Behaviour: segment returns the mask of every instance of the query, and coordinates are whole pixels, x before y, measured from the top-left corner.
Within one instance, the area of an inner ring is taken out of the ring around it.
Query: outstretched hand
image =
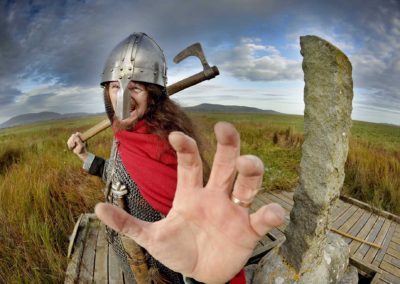
[[[283,222],[284,212],[278,204],[270,204],[263,207],[251,215],[245,205],[250,204],[261,186],[264,169],[261,160],[254,156],[239,156],[240,146],[240,138],[235,128],[229,123],[220,122],[215,127],[215,132],[218,144],[210,177],[207,185],[203,188],[202,171],[202,164],[196,143],[193,139],[180,132],[174,132],[170,134],[169,139],[170,143],[177,153],[178,165],[178,182],[173,206],[166,218],[154,223],[145,222],[135,218],[121,209],[109,204],[98,204],[95,211],[98,217],[107,225],[115,230],[132,238],[141,246],[145,248],[152,256],[171,269],[184,275],[206,283],[225,283],[234,277],[244,266],[251,254],[258,241],[270,230]]]

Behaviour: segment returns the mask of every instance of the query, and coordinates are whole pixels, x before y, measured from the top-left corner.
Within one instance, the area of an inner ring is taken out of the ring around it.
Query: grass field
[[[0,283],[43,283],[62,282],[66,265],[66,254],[69,235],[76,219],[80,213],[93,211],[94,205],[102,199],[102,184],[96,177],[92,177],[83,172],[80,161],[66,149],[66,139],[74,132],[83,131],[104,118],[98,117],[41,123],[26,126],[0,130]],[[213,150],[213,139],[212,127],[218,120],[233,122],[241,134],[242,142],[241,147],[242,153],[259,155],[265,164],[265,174],[263,184],[265,190],[281,189],[292,190],[296,187],[303,139],[303,120],[302,116],[249,114],[212,114],[196,113],[192,115],[209,144],[207,159],[211,161]],[[352,196],[400,215],[400,127],[355,121],[353,125],[349,155],[346,165],[346,177],[343,191]],[[108,157],[112,133],[108,130],[89,141],[89,150],[103,157]]]

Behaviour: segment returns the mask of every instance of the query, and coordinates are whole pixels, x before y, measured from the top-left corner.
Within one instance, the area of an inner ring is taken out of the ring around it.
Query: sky
[[[348,56],[353,66],[354,95],[352,119],[400,125],[400,0],[348,0],[344,1],[290,0],[142,0],[58,1],[50,0],[10,1],[0,0],[0,123],[16,115],[45,111],[64,113],[81,112],[97,113],[104,111],[100,78],[107,57],[115,45],[134,32],[144,32],[156,40],[162,48],[167,59],[169,84],[201,71],[202,67],[198,59],[191,57],[178,64],[173,63],[173,57],[186,47],[195,42],[201,43],[210,65],[217,65],[221,74],[216,78],[176,94],[172,98],[182,106],[192,106],[203,103],[249,106],[291,114],[304,114],[303,94],[304,84],[299,41],[299,37],[305,35],[316,35],[334,44]]]

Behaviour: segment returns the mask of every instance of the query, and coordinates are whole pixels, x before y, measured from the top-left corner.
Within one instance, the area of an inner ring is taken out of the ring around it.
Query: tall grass
[[[387,210],[396,214],[400,214],[400,126],[354,121],[351,133],[348,158],[345,167],[346,176],[342,192],[381,209]],[[251,114],[216,114],[192,114],[202,124],[207,123],[206,129],[211,129],[211,125],[220,120],[226,120],[235,124],[241,134],[242,142],[242,152],[255,154],[263,159],[266,169],[262,186],[267,190],[279,189],[288,190],[294,190],[298,182],[298,175],[301,156],[301,145],[303,141],[303,117],[299,116]]]
[[[66,148],[65,142],[72,130],[79,129],[75,122],[59,122],[55,124],[39,124],[0,131],[0,253],[0,283],[43,283],[62,282],[66,265],[66,250],[68,243],[68,237],[72,230],[75,220],[80,213],[93,210],[93,206],[101,199],[101,184],[99,180],[84,173],[79,162]],[[109,144],[107,136],[96,138],[100,143],[103,139]],[[87,128],[92,122],[80,127]]]
[[[102,119],[98,117],[35,124],[0,131],[0,283],[62,283],[67,262],[66,255],[69,235],[77,218],[81,213],[93,211],[94,205],[103,199],[101,190],[103,185],[98,178],[87,175],[81,168],[82,164],[73,154],[66,149],[66,141],[70,134],[79,131],[83,131]],[[206,157],[210,163],[214,150],[214,142],[213,125],[218,121],[223,120],[233,122],[241,134],[241,152],[245,154],[255,154],[264,161],[265,171],[263,186],[265,190],[283,189],[292,191],[297,185],[303,135],[303,118],[299,116],[253,114],[211,114],[195,113],[191,115],[206,139],[206,143],[209,147]],[[352,196],[395,213],[400,214],[400,127],[359,122],[355,122],[352,131],[349,155],[346,165],[346,178],[343,190]],[[89,147],[92,152],[104,157],[108,157],[111,144],[111,132],[108,130],[89,141]]]

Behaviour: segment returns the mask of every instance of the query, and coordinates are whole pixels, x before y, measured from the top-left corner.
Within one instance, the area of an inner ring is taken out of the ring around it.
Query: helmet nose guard
[[[148,83],[155,84],[165,88],[167,83],[167,78],[166,74],[167,70],[165,58],[162,50],[154,40],[144,33],[133,33],[117,45],[111,52],[107,60],[102,74],[101,85],[104,86],[106,82],[113,81],[119,81],[120,85],[120,89],[117,98],[117,104],[115,113],[119,119],[126,119],[129,115],[130,107],[130,96],[127,87],[130,80]]]

